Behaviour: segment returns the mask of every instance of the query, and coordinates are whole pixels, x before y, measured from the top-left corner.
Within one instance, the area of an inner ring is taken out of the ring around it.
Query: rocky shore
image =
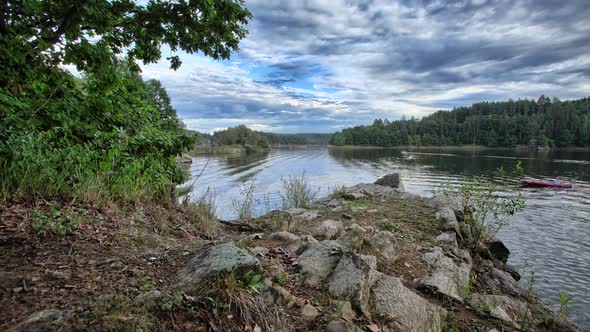
[[[161,313],[163,301],[170,301],[172,310],[180,310],[184,313],[169,325],[147,324],[147,330],[166,325],[170,330],[229,331],[461,331],[579,331],[565,316],[554,312],[517,281],[522,277],[506,263],[510,251],[498,240],[482,243],[474,242],[463,220],[464,209],[451,208],[443,197],[424,198],[405,193],[399,174],[390,174],[371,184],[359,184],[320,200],[310,208],[271,212],[249,221],[225,222],[215,236],[191,244],[194,248],[183,247],[179,260],[157,286],[142,289],[138,285],[129,305],[144,309],[129,311],[116,326],[134,330],[138,325],[128,324],[156,310]],[[72,320],[73,312],[54,308],[44,308],[15,325],[10,331],[75,330],[92,320]],[[157,252],[153,252],[154,261],[160,259]],[[96,325],[94,329],[102,330],[103,325]],[[96,311],[92,307],[80,311]]]

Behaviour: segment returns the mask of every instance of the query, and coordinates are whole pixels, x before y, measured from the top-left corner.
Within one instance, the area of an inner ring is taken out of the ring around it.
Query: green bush
[[[175,164],[175,157],[188,149],[196,139],[185,135],[173,109],[164,110],[158,107],[155,91],[124,63],[119,63],[107,78],[100,75],[87,75],[83,84],[68,73],[56,69],[49,74],[35,77],[30,88],[25,88],[18,96],[0,90],[1,123],[0,164],[3,170],[0,195],[5,199],[12,195],[23,196],[33,194],[48,196],[64,195],[71,196],[86,196],[95,199],[170,199],[174,183],[181,183],[185,178],[185,173]],[[51,97],[52,93],[43,93],[47,91],[60,90],[60,95]],[[162,88],[157,94],[166,94]]]

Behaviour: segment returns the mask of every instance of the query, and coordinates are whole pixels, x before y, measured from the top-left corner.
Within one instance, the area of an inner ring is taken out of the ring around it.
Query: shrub
[[[443,186],[439,189],[439,193],[446,198],[448,203],[456,208],[464,207],[464,215],[463,222],[468,224],[473,242],[481,241],[485,242],[493,238],[496,233],[508,224],[511,216],[523,209],[525,205],[525,201],[521,191],[516,187],[515,192],[505,195],[498,194],[499,189],[496,183],[481,176],[475,176],[462,181],[458,188],[454,189],[448,185]],[[520,162],[517,161],[512,172],[514,176],[518,177],[522,176],[523,171]],[[498,177],[505,177],[505,172],[501,167],[498,171]]]
[[[308,182],[304,172],[297,176],[289,176],[286,178],[281,178],[282,186],[282,191],[281,195],[283,202],[283,209],[294,208],[307,208],[317,199],[318,191],[311,188]]]

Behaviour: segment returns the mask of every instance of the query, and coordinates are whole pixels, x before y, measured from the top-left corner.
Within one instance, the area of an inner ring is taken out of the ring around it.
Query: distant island
[[[383,147],[404,145],[429,146],[481,145],[491,147],[514,147],[520,145],[526,145],[538,147],[564,147],[571,146],[586,147],[590,146],[590,98],[567,101],[542,96],[536,101],[527,99],[503,102],[484,102],[476,103],[469,107],[461,107],[448,111],[438,111],[419,120],[412,117],[393,121],[377,119],[371,125],[348,128],[334,134],[330,143],[337,146],[350,145],[377,146]]]

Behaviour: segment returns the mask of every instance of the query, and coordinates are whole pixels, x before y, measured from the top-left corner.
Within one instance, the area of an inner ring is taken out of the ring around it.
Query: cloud
[[[587,96],[590,83],[590,6],[586,0],[559,2],[548,0],[471,0],[454,1],[318,0],[314,1],[264,0],[250,0],[245,3],[255,16],[248,27],[251,33],[241,44],[241,51],[233,56],[231,61],[217,62],[196,55],[183,55],[184,66],[177,72],[171,72],[165,62],[144,68],[144,76],[161,79],[169,90],[179,114],[191,127],[206,130],[242,123],[266,130],[281,132],[313,131],[328,132],[351,125],[371,123],[377,117],[396,119],[403,115],[424,116],[436,110],[466,105],[483,100],[504,100],[510,98],[534,98],[544,94],[566,99]]]

